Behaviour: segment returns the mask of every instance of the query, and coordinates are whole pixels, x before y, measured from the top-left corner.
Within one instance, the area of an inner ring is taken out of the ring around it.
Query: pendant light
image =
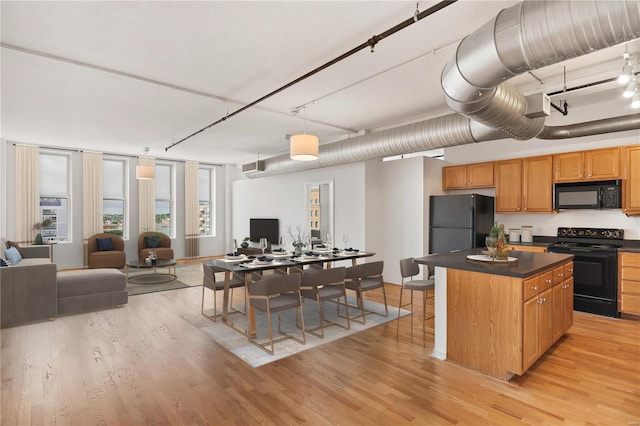
[[[306,133],[306,109],[305,107],[304,122],[304,134],[295,134],[290,137],[290,159],[298,161],[313,161],[318,159],[319,151],[319,138],[314,135]]]
[[[155,178],[155,169],[153,165],[136,165],[136,179],[141,180],[151,180]],[[149,147],[145,147],[144,154],[147,155],[150,149]]]

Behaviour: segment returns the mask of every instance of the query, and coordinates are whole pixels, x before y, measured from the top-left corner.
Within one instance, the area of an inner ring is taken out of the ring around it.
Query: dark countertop
[[[625,252],[636,253],[640,253],[640,247],[625,247],[627,246],[620,248],[619,247],[618,252]]]
[[[518,260],[513,262],[481,262],[469,260],[465,256],[472,254],[481,254],[482,249],[472,249],[457,252],[442,254],[436,254],[418,258],[415,259],[417,263],[462,270],[478,272],[490,274],[525,278],[562,264],[572,259],[574,256],[569,254],[525,252],[519,251],[510,251],[508,256],[518,258]]]

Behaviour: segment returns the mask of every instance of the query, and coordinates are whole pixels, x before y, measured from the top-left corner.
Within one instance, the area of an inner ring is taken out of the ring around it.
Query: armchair
[[[90,269],[103,268],[115,268],[120,269],[124,268],[126,260],[124,249],[124,240],[117,235],[108,233],[101,233],[91,236],[88,240],[87,246],[88,260],[88,266]],[[105,245],[106,238],[111,240],[110,250],[108,244]]]
[[[142,261],[147,258],[152,250],[156,251],[157,258],[161,260],[170,260],[174,258],[174,253],[171,247],[171,238],[165,234],[157,232],[142,232],[138,238],[138,244],[139,260]]]

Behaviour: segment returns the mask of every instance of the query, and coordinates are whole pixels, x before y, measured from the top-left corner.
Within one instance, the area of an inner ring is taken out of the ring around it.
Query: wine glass
[[[265,251],[268,245],[267,239],[265,238],[260,238],[259,246],[260,246],[263,256],[265,253]]]
[[[497,245],[497,237],[486,236],[485,240],[485,244],[490,258],[494,259],[496,255]]]
[[[327,248],[332,248],[332,243],[331,234],[327,233],[326,236],[326,241],[325,243]]]
[[[232,238],[230,248],[231,249],[231,253],[235,254],[237,251],[237,240]]]
[[[344,235],[343,233],[343,237],[342,239],[344,243],[344,247],[346,250],[348,242],[349,238],[347,233],[345,233]]]

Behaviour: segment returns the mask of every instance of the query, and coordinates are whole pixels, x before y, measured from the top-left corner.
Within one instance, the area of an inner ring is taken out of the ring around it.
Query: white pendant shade
[[[309,134],[298,134],[290,136],[290,157],[292,160],[303,161],[312,161],[318,159],[319,151],[319,140],[317,136]]]
[[[146,165],[137,165],[136,168],[136,178],[139,179],[154,179],[155,175],[155,171],[154,166]]]

